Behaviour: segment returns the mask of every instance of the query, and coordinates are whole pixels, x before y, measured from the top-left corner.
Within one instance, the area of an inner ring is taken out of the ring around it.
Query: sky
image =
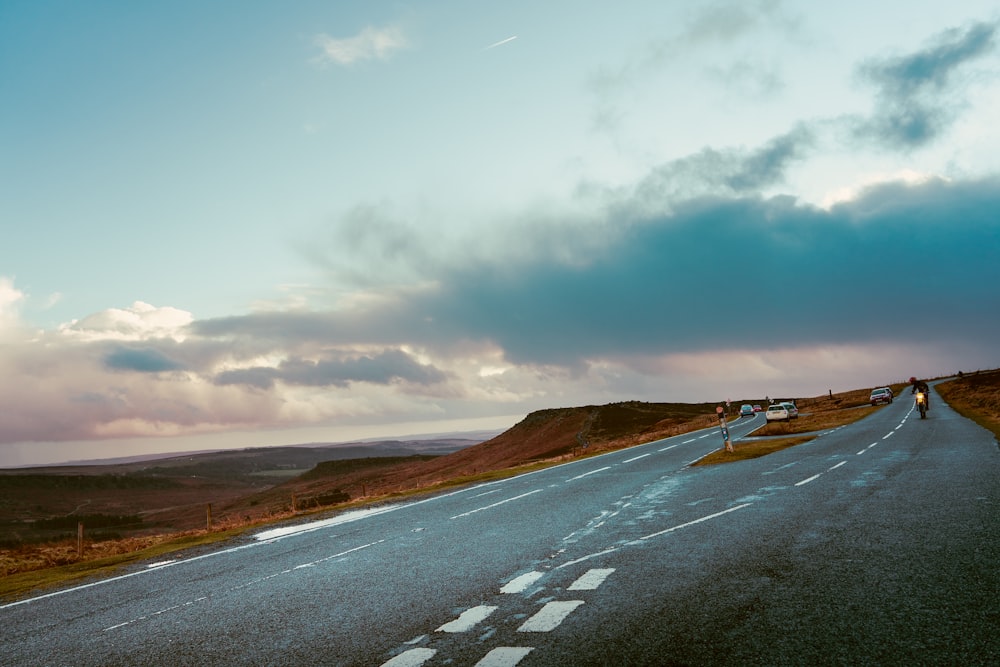
[[[629,401],[696,402],[808,396],[1000,366],[1000,12],[994,2],[866,2],[626,0],[618,3],[405,1],[149,3],[4,0],[0,13],[0,468],[174,451],[306,443],[508,428],[534,410]]]

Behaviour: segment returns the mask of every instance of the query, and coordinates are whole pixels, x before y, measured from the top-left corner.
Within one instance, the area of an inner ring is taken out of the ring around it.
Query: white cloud
[[[396,26],[374,28],[369,26],[353,37],[336,39],[324,34],[317,35],[315,42],[323,50],[317,61],[323,64],[333,63],[340,65],[350,65],[360,61],[376,59],[385,61],[395,52],[408,46],[408,42],[402,30]]]
[[[144,302],[136,301],[128,309],[111,308],[61,326],[60,331],[64,334],[78,339],[91,341],[102,340],[134,341],[155,338],[171,338],[181,342],[184,338],[183,329],[194,320],[191,313],[171,307],[156,307]]]

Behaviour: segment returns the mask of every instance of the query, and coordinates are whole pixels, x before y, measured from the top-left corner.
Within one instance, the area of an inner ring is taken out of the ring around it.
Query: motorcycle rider
[[[928,410],[929,408],[929,388],[926,382],[922,380],[918,380],[914,377],[910,377],[910,382],[912,386],[911,394],[917,393],[918,391],[923,393],[925,398],[925,405]]]

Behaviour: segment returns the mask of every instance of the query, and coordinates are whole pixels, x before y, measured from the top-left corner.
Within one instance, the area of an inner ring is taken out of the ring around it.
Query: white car
[[[765,413],[766,422],[777,421],[786,421],[791,418],[786,404],[782,403],[776,403],[769,406]]]
[[[794,419],[798,418],[798,410],[794,403],[788,402],[782,402],[781,405],[785,406],[787,410],[790,419]]]
[[[871,391],[870,396],[870,401],[872,406],[875,406],[881,403],[891,404],[893,400],[893,395],[890,389],[886,387],[887,388],[878,388]]]

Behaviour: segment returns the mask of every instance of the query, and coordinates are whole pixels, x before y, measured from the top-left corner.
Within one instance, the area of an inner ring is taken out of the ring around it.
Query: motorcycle
[[[922,391],[917,391],[915,401],[917,409],[919,410],[921,419],[926,418],[927,406],[927,398],[926,394]]]

